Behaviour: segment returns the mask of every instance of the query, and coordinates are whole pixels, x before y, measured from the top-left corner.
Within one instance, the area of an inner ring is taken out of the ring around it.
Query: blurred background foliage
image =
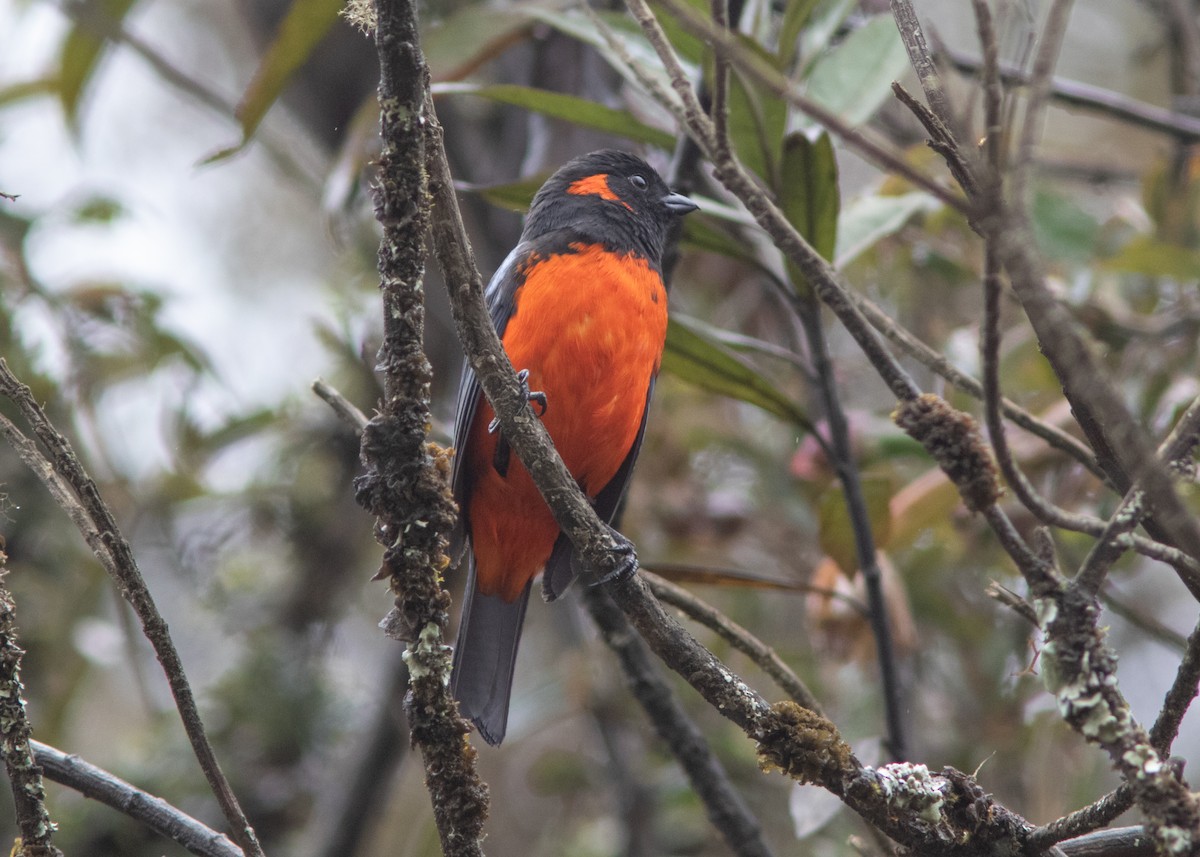
[[[181,648],[223,762],[269,853],[426,855],[438,847],[419,762],[409,757],[398,705],[399,653],[374,627],[391,600],[370,578],[380,555],[349,487],[358,469],[356,438],[306,388],[319,373],[369,413],[379,393],[372,367],[379,327],[373,256],[377,237],[366,189],[375,145],[374,46],[339,18],[337,0],[0,0],[0,190],[19,198],[0,201],[0,352],[79,447],[126,531]],[[780,295],[790,274],[745,217],[701,177],[673,282],[670,345],[624,523],[646,566],[685,582],[774,647],[808,681],[849,740],[871,762],[883,730],[873,651],[838,483],[810,432],[823,421],[797,322]],[[891,395],[835,328],[832,344],[880,548],[907,691],[906,708],[916,760],[974,771],[1000,802],[1042,823],[1115,785],[1104,759],[1063,726],[1040,682],[1028,627],[984,594],[989,581],[1020,588],[1007,559],[920,450],[890,424]],[[1193,148],[1097,112],[1053,109],[1037,162],[1035,220],[1058,289],[1103,348],[1105,363],[1146,424],[1161,433],[1198,390],[1200,191]],[[675,138],[671,121],[614,60],[592,19],[562,1],[432,0],[422,12],[437,103],[478,257],[487,275],[517,239],[520,209],[547,173],[571,156],[608,144],[640,151],[665,170]],[[479,758],[494,798],[486,848],[493,854],[724,854],[680,771],[656,741],[577,604],[530,610],[507,744]],[[216,826],[218,815],[184,739],[159,670],[129,613],[66,519],[12,454],[0,454],[0,518],[27,656],[24,673],[35,737],[94,762]],[[854,287],[957,366],[977,374],[980,247],[960,215],[866,163],[762,87],[734,77],[731,124],[737,151]],[[781,0],[746,3],[742,40],[830,111],[888,137],[916,167],[939,170],[916,125],[891,99],[890,82],[911,77],[886,4],[872,0]],[[1059,73],[1165,107],[1195,105],[1177,30],[1160,2],[1079,0]],[[1140,719],[1154,718],[1197,610],[1169,572],[1127,557],[1105,595],[1124,688]],[[847,854],[847,836],[864,830],[821,794],[757,772],[752,746],[681,685],[682,694],[782,853]],[[184,853],[107,809],[50,785],[58,844],[74,856]],[[1004,337],[1005,394],[1049,422],[1070,426],[1056,381],[1014,308]],[[1017,451],[1039,488],[1060,506],[1106,515],[1116,503],[1084,469],[1021,433]],[[436,436],[445,441],[460,355],[435,272],[430,273],[427,343],[436,371]],[[917,8],[951,50],[977,54],[967,3],[927,0]],[[997,0],[1007,62],[1025,63],[1041,4]],[[778,695],[755,667],[703,629],[700,637],[769,698]],[[602,4],[596,9],[639,59],[652,55],[629,19]],[[974,402],[913,362],[919,383],[977,414]],[[700,71],[712,62],[706,47],[672,26],[678,49]],[[965,115],[979,107],[972,77],[960,75],[950,93]],[[1194,758],[1200,729],[1188,720],[1176,752]],[[1079,562],[1088,541],[1061,537],[1065,565]],[[13,829],[10,802],[0,800],[0,832]]]

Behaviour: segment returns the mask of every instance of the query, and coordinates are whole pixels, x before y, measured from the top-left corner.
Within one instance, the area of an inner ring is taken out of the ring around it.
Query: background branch
[[[190,685],[167,627],[139,570],[130,545],[120,533],[114,517],[68,442],[51,423],[26,386],[15,377],[0,357],[0,393],[15,404],[49,453],[47,460],[30,444],[17,447],[27,463],[61,504],[68,500],[66,508],[87,542],[133,608],[163,668],[190,743],[209,784],[231,828],[232,835],[248,857],[261,857],[262,851],[257,838],[220,767],[205,731]],[[11,423],[1,418],[0,426],[11,444],[19,433]]]
[[[222,834],[212,830],[160,798],[149,794],[75,755],[70,755],[48,745],[34,741],[32,745],[39,765],[43,767],[47,778],[133,818],[160,835],[170,839],[199,857],[243,857],[243,851]]]

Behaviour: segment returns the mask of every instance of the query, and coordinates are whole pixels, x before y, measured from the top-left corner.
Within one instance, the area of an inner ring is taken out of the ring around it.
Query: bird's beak
[[[687,197],[681,194],[673,192],[663,197],[661,201],[666,208],[673,213],[681,216],[698,209],[700,207]]]

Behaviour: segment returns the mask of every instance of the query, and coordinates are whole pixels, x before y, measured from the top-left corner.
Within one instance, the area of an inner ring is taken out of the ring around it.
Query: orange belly
[[[591,498],[609,483],[633,446],[641,423],[649,387],[660,363],[667,325],[667,298],[659,276],[644,260],[633,256],[615,256],[594,245],[573,245],[574,253],[552,256],[531,267],[516,296],[516,308],[502,339],[514,368],[529,370],[529,390],[544,392],[548,400],[543,422],[571,474]],[[492,465],[497,439],[485,430],[494,413],[485,400],[479,408],[467,439],[466,509],[479,590],[512,601],[545,565],[560,531],[529,475],[514,454],[503,478]]]

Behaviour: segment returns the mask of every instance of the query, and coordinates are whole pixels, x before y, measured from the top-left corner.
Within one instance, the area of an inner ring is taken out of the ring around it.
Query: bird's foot
[[[635,546],[626,537],[611,526],[606,525],[613,540],[613,546],[608,549],[611,556],[612,565],[599,576],[591,585],[601,585],[613,582],[619,582],[627,580],[635,574],[639,567]]]
[[[545,415],[548,405],[547,395],[542,391],[530,391],[528,384],[529,369],[522,369],[517,374],[517,378],[521,386],[523,394],[527,401],[538,406],[536,416],[540,418]],[[495,417],[488,425],[488,434],[495,433],[499,427],[499,418]]]

